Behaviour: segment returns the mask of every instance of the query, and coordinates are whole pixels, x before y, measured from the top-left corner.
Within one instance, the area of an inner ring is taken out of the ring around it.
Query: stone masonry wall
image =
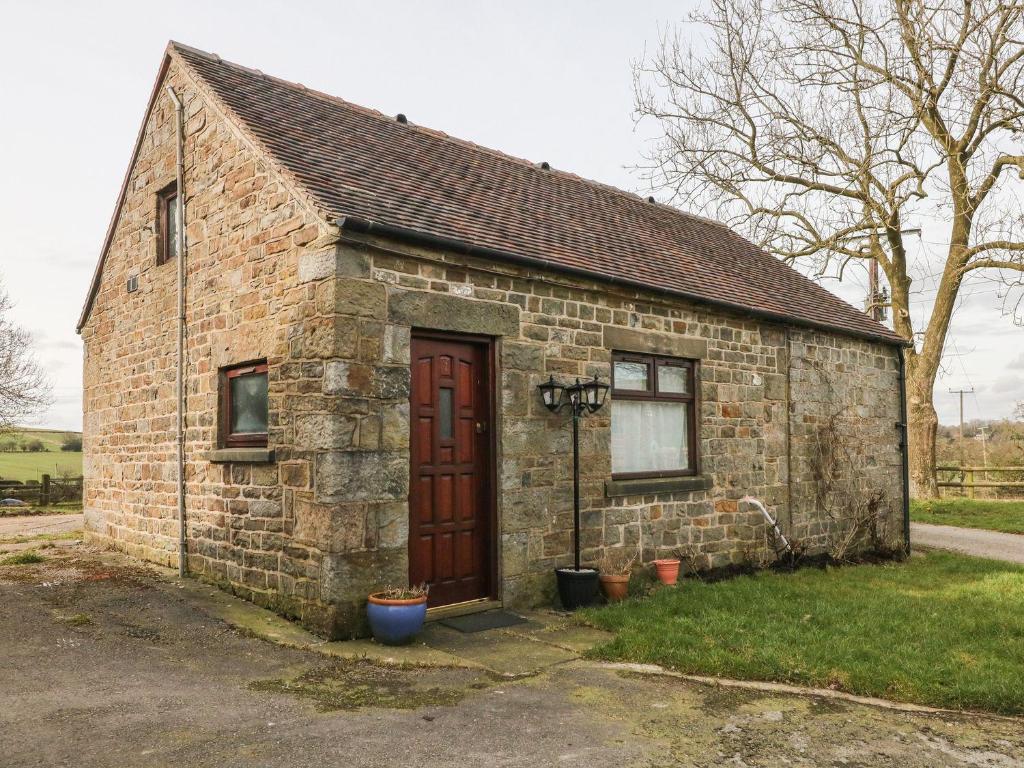
[[[185,105],[185,181],[188,235],[186,480],[190,571],[328,632],[333,623],[333,607],[320,599],[323,541],[333,535],[328,520],[294,513],[312,498],[312,453],[306,412],[315,409],[339,335],[332,318],[319,310],[331,301],[334,280],[298,281],[298,257],[326,231],[324,224],[299,203],[176,64],[171,63],[166,82],[174,86]],[[105,262],[99,291],[85,327],[84,396],[85,511],[87,532],[135,556],[173,567],[178,562],[175,439],[176,262],[156,265],[156,192],[175,180],[174,110],[162,91],[143,131],[141,148],[128,182],[128,191]],[[217,445],[218,369],[261,357],[269,360],[270,444],[277,454],[275,463],[212,463],[205,458]],[[127,294],[125,281],[137,274],[140,290]]]
[[[541,406],[535,386],[552,374],[566,382],[577,376],[609,378],[611,351],[664,351],[665,346],[701,358],[701,441],[706,490],[621,496],[606,496],[606,481],[610,476],[610,425],[615,403],[583,421],[581,439],[584,560],[595,563],[607,547],[639,548],[644,562],[682,550],[699,569],[744,563],[765,549],[764,519],[738,500],[749,493],[763,500],[781,520],[786,533],[810,553],[825,551],[841,522],[819,504],[819,425],[838,414],[857,443],[849,451],[849,475],[860,489],[880,492],[882,516],[897,535],[901,493],[897,351],[891,347],[831,334],[783,327],[551,274],[368,239],[352,239],[335,250],[334,266],[347,275],[338,285],[338,312],[350,316],[371,316],[381,324],[380,356],[333,363],[337,389],[355,402],[379,395],[384,439],[379,454],[346,447],[318,458],[316,484],[350,498],[355,489],[347,482],[369,483],[373,500],[388,506],[376,544],[330,555],[338,575],[332,601],[362,600],[348,588],[368,562],[386,563],[391,579],[402,580],[407,574],[408,392],[409,339],[413,327],[497,336],[499,415],[499,504],[502,595],[508,605],[528,605],[546,599],[553,585],[552,568],[571,562],[571,428],[565,415],[551,415]],[[359,529],[362,511],[348,522]]]

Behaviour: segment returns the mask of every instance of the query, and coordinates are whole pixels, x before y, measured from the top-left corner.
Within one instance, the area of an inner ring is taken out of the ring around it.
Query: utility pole
[[[879,322],[884,322],[887,318],[886,309],[890,302],[887,289],[883,287],[879,289],[880,279],[880,273],[878,261],[875,257],[869,257],[868,274],[868,291],[865,303],[865,312],[873,319]]]
[[[881,320],[881,308],[879,305],[878,285],[879,281],[879,266],[876,258],[871,258],[869,262],[868,277],[868,292],[865,309],[872,319]]]
[[[868,261],[868,291],[865,303],[865,312],[874,320],[882,322],[887,320],[887,309],[891,303],[888,290],[885,286],[881,286],[879,264],[876,256],[872,255],[872,242],[871,238],[866,237],[861,240],[858,250]],[[921,228],[910,228],[900,230],[901,235],[917,234],[919,238],[922,233]]]
[[[973,387],[968,390],[961,389],[957,390],[949,389],[950,393],[959,395],[959,409],[960,413],[959,432],[960,463],[962,469],[966,466],[964,442],[964,411],[963,400],[964,394],[971,394],[975,391]]]
[[[982,440],[983,456],[983,461],[982,466],[987,468],[987,438],[986,431],[987,427],[983,425],[978,429]],[[983,472],[982,478],[983,482],[988,482],[987,470]],[[982,495],[985,496],[988,490],[983,491]]]

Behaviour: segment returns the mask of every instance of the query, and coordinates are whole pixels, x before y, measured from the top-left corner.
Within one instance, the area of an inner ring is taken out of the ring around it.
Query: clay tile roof
[[[603,185],[490,150],[263,74],[174,43],[174,51],[323,210],[337,219],[357,219],[547,263],[556,268],[584,270],[611,281],[643,286],[770,317],[892,343],[903,343],[899,336],[721,224]]]

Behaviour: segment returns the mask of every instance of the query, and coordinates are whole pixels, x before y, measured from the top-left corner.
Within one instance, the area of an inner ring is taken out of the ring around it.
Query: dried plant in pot
[[[426,616],[428,589],[425,585],[405,587],[387,587],[368,596],[367,614],[373,636],[379,642],[386,645],[400,645],[408,643],[421,630]]]
[[[638,558],[638,554],[620,547],[606,549],[599,567],[601,589],[609,602],[618,602],[628,597],[628,588],[632,569]]]

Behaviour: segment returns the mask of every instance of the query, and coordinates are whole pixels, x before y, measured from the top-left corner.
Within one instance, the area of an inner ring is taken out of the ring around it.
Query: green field
[[[0,442],[10,439],[19,440],[39,439],[48,450],[37,452],[8,452],[0,451],[0,479],[24,481],[39,480],[44,473],[57,477],[67,474],[79,477],[82,473],[82,453],[61,451],[61,444],[68,434],[79,434],[65,431],[37,429],[21,429],[0,435]]]
[[[913,500],[911,506],[911,519],[917,522],[960,527],[977,528],[1009,533],[1024,534],[1024,500],[984,500],[961,498],[951,498],[925,501]]]

